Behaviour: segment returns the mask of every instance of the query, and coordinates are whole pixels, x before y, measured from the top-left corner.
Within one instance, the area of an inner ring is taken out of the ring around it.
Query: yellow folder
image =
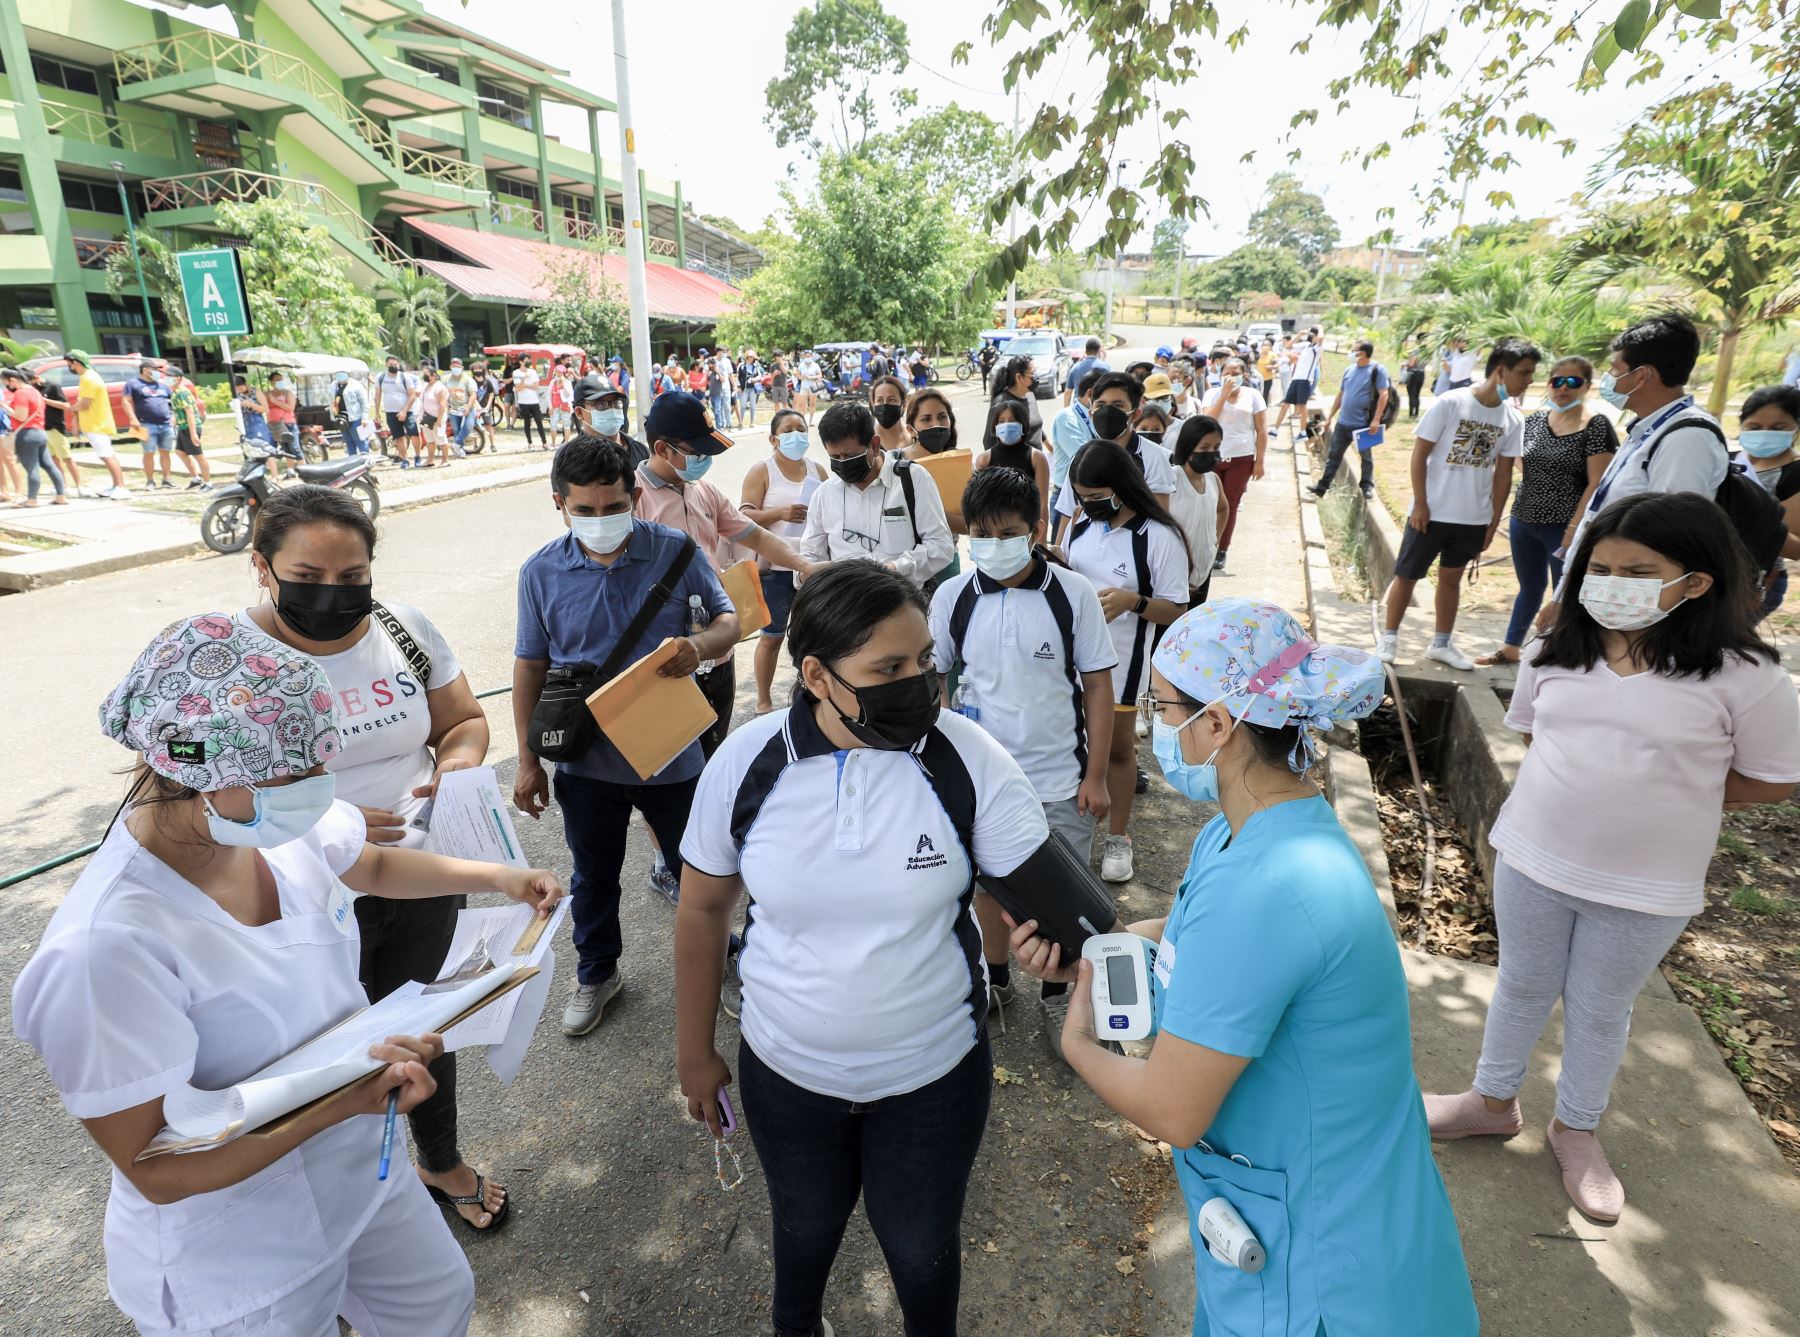
[[[969,449],[960,448],[926,456],[914,463],[930,475],[939,492],[948,516],[955,521],[961,521],[961,498],[971,479],[973,455]]]
[[[590,695],[587,704],[601,730],[642,778],[649,780],[716,722],[716,715],[692,676],[664,677],[657,671],[676,654],[677,642],[669,639]]]
[[[732,602],[739,621],[740,641],[748,639],[767,627],[772,619],[762,590],[760,576],[756,561],[752,558],[741,561],[725,569],[719,576],[724,589]]]

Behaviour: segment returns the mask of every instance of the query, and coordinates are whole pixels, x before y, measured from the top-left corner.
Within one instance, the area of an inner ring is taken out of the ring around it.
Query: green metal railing
[[[233,168],[174,177],[148,179],[142,182],[147,212],[210,208],[224,202],[251,202],[262,199],[280,199],[293,204],[304,211],[336,222],[391,268],[411,267],[414,261],[330,190],[320,184]]]
[[[47,128],[50,133],[89,143],[171,158],[175,157],[175,136],[170,128],[141,123],[94,109],[41,99],[40,104]]]
[[[299,57],[217,32],[204,30],[182,34],[114,52],[115,77],[121,87],[192,72],[223,70],[305,94],[346,125],[400,173],[471,191],[485,191],[484,173],[480,165],[404,145],[391,132],[360,110],[329,80]]]

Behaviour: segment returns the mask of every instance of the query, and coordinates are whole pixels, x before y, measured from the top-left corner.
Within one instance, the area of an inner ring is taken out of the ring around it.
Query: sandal
[[[1507,665],[1516,667],[1521,661],[1519,653],[1511,655],[1506,654],[1506,646],[1491,653],[1478,657],[1474,661],[1476,665],[1486,667]]]
[[[464,1206],[475,1206],[485,1211],[485,1176],[477,1171],[475,1192],[465,1196],[453,1196],[430,1184],[425,1185],[431,1198],[441,1206],[450,1208],[455,1217],[474,1232],[480,1234],[495,1233],[504,1225],[510,1215],[510,1191],[507,1191],[498,1210],[492,1213],[489,1226],[479,1227],[455,1209]]]

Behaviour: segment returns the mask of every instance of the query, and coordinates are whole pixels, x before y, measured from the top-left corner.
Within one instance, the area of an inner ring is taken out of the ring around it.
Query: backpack
[[[1388,381],[1387,388],[1387,399],[1380,424],[1384,429],[1393,426],[1397,419],[1399,404],[1399,388],[1392,376],[1387,374],[1385,368],[1376,364]],[[1379,394],[1381,389],[1376,388],[1374,393]]]
[[[1731,461],[1728,454],[1727,472],[1712,499],[1724,512],[1749,554],[1759,581],[1779,560],[1789,532],[1780,504],[1768,490],[1745,472],[1739,463]],[[1644,450],[1641,467],[1647,472],[1654,454],[1669,433],[1679,427],[1701,427],[1717,438],[1722,449],[1728,451],[1725,434],[1719,425],[1707,418],[1679,416],[1660,429]]]

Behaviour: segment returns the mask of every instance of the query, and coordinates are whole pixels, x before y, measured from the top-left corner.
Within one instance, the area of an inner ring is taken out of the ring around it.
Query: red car
[[[114,421],[119,432],[123,435],[128,419],[123,403],[123,389],[128,381],[137,377],[144,357],[137,355],[115,355],[95,354],[92,361],[92,368],[107,385]],[[64,357],[59,355],[33,359],[23,364],[26,370],[38,372],[48,381],[62,388],[70,403],[74,402],[74,390],[80,378]]]

